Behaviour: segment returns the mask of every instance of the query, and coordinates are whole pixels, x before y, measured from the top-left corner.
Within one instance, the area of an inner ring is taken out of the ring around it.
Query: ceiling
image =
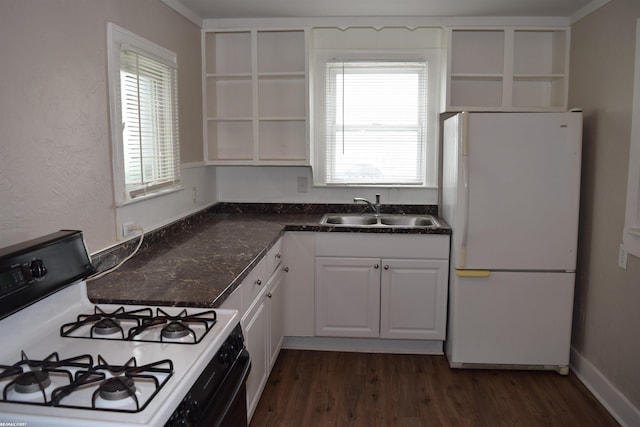
[[[596,2],[602,3],[602,0],[162,0],[186,9],[202,19],[255,18],[322,17],[368,17],[391,16],[465,17],[570,17],[591,3]]]

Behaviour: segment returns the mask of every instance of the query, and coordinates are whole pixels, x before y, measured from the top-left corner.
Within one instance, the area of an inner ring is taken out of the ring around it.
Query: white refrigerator
[[[451,367],[494,367],[530,369],[553,369],[568,374],[577,246],[582,136],[582,112],[563,113],[459,113],[444,121],[443,138],[442,216],[452,226],[452,239],[447,340],[445,350]]]

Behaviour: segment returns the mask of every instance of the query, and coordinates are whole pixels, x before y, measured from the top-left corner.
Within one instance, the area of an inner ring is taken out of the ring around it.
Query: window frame
[[[438,109],[440,73],[440,49],[404,49],[382,50],[351,50],[319,49],[314,53],[313,80],[313,151],[312,163],[313,169],[314,185],[329,187],[367,187],[390,188],[437,188],[438,160]],[[388,62],[425,61],[428,65],[426,88],[427,93],[426,106],[426,121],[427,125],[425,134],[424,159],[425,171],[423,184],[371,184],[349,183],[328,183],[326,174],[328,157],[326,146],[326,71],[327,63],[332,61],[359,62],[365,61],[380,62]]]
[[[141,187],[134,191],[128,191],[125,180],[125,151],[123,137],[123,126],[122,103],[120,87],[121,77],[121,64],[120,55],[122,50],[127,49],[145,57],[161,63],[178,71],[177,57],[175,53],[110,22],[107,25],[107,42],[109,97],[110,123],[112,151],[112,161],[115,205],[118,207],[182,190],[180,179],[181,171],[180,161],[178,157],[173,183],[165,185]],[[176,87],[173,94],[176,98],[173,103],[176,109],[171,112],[178,124],[177,75],[176,77]],[[175,150],[179,155],[180,147],[178,133],[176,128]]]
[[[640,257],[640,18],[636,22],[636,34],[634,80],[630,148],[625,219],[625,223],[623,233],[623,242],[625,250],[636,257]]]

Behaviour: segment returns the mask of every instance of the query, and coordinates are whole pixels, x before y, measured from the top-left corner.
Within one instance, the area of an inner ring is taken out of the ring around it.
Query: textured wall
[[[176,52],[179,60],[180,131],[182,163],[202,162],[202,140],[200,78],[200,33],[197,27],[157,0],[47,0],[3,0],[0,4],[0,172],[0,247],[64,228],[82,229],[91,252],[113,244],[116,240],[116,213],[113,205],[112,172],[108,104],[106,40],[106,22],[110,21]]]
[[[630,255],[627,270],[617,267],[617,258],[624,222],[631,120],[636,19],[640,17],[640,3],[636,0],[615,0],[594,13],[577,22],[572,29],[570,92],[570,106],[583,108],[585,114],[578,275],[574,316],[573,347],[611,382],[636,408],[640,408],[640,370],[637,365],[640,348],[640,309],[640,260]]]

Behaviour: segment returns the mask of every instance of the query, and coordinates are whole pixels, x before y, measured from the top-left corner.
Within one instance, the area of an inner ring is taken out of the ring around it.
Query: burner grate
[[[98,355],[98,363],[94,366],[92,356],[87,355],[61,360],[57,353],[53,353],[42,361],[30,360],[23,351],[20,362],[8,366],[0,365],[0,382],[3,386],[2,401],[14,403],[70,408],[133,413],[143,411],[173,374],[174,370],[173,362],[168,359],[138,366],[136,358],[132,357],[124,365],[111,365],[102,356]],[[54,381],[50,379],[49,374],[58,374]]]
[[[151,340],[154,341],[189,344],[198,344],[202,339],[217,322],[217,316],[215,311],[211,310],[190,314],[184,309],[176,315],[170,315],[160,308],[157,308],[156,316],[143,322],[141,326],[130,329],[128,339],[133,340],[147,341],[146,339],[140,338],[143,333],[160,327],[159,338]],[[183,341],[175,341],[189,336],[191,339]],[[200,333],[196,332],[195,327],[201,329]]]
[[[182,344],[198,344],[213,327],[217,322],[217,313],[213,310],[193,310],[190,314],[185,308],[175,314],[171,314],[161,308],[156,308],[155,315],[151,308],[142,308],[126,311],[124,307],[120,307],[110,312],[95,305],[93,314],[82,314],[77,316],[76,321],[64,324],[60,328],[60,336],[71,338],[101,339]]]
[[[108,335],[119,334],[119,338],[125,340],[125,331],[122,325],[123,321],[131,323],[140,326],[144,321],[153,318],[153,311],[149,308],[145,308],[127,311],[124,307],[120,307],[113,311],[109,312],[103,310],[95,305],[93,314],[84,314],[78,315],[76,321],[62,325],[60,329],[60,335],[63,337],[75,337],[74,333],[84,327],[89,326],[89,338],[105,337]],[[79,336],[84,338],[86,336]]]
[[[59,354],[54,352],[42,360],[30,360],[23,350],[20,361],[11,366],[0,365],[0,384],[4,379],[5,384],[3,388],[2,401],[19,401],[18,396],[23,395],[31,395],[31,401],[44,404],[50,404],[51,402],[47,395],[46,389],[52,385],[51,374],[56,374],[59,380],[68,383],[72,382],[73,376],[73,370],[90,368],[93,364],[93,358],[89,355],[83,355],[67,359],[60,360]],[[34,393],[41,397],[33,397]]]

